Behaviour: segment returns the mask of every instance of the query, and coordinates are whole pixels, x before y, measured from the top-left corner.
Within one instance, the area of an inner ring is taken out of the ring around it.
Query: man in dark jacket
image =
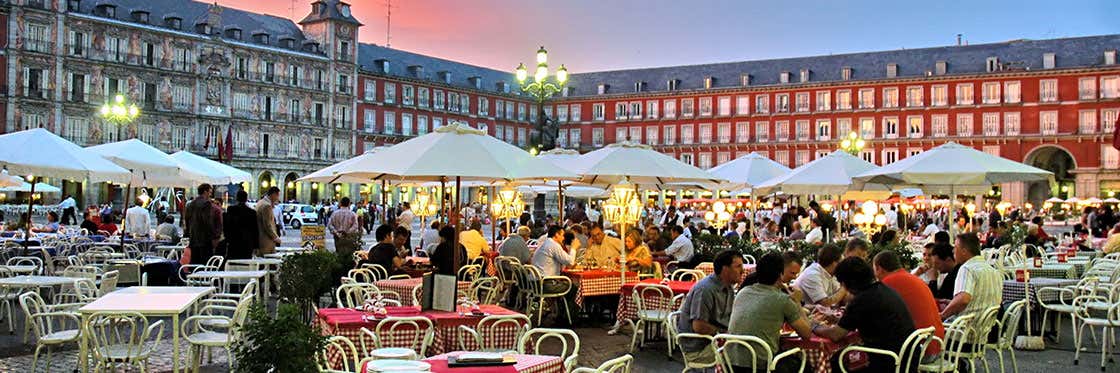
[[[236,195],[237,204],[228,207],[223,219],[225,236],[227,248],[227,259],[249,259],[257,248],[259,243],[257,219],[256,211],[247,205],[248,194],[243,190],[239,190]]]
[[[185,232],[190,241],[189,247],[191,252],[191,264],[205,264],[213,254],[222,234],[222,210],[212,199],[213,187],[209,184],[204,183],[197,187],[198,196],[185,206],[184,217],[186,228]]]

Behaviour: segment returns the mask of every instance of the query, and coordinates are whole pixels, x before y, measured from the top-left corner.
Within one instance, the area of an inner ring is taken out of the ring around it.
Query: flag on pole
[[[1114,123],[1112,145],[1115,149],[1120,150],[1120,115],[1118,114],[1117,119]]]
[[[226,162],[231,162],[233,155],[233,149],[232,128],[232,124],[227,128],[227,132],[225,140],[225,153],[224,158]]]
[[[215,143],[216,141],[217,158],[218,162],[222,162],[222,158],[224,154],[224,149],[223,142],[221,138],[221,137],[216,134],[215,135],[216,138]]]

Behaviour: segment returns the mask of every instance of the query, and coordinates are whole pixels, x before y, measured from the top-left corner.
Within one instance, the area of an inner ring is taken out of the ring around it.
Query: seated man
[[[499,255],[517,258],[520,263],[527,263],[530,259],[530,251],[527,242],[531,234],[531,229],[526,226],[521,226],[517,228],[517,234],[511,236],[504,241],[499,248]]]
[[[898,254],[892,251],[883,251],[876,255],[873,261],[873,268],[876,276],[883,284],[892,289],[902,298],[913,320],[915,327],[919,329],[930,327],[935,327],[935,336],[944,339],[944,328],[939,313],[938,305],[929,288],[923,280],[903,269],[900,263]],[[941,348],[940,344],[932,344],[927,348],[926,356],[935,356],[940,352]]]
[[[813,333],[836,342],[840,341],[852,331],[858,331],[864,346],[898,352],[907,338],[915,329],[914,323],[904,301],[894,290],[875,280],[873,270],[867,262],[858,258],[848,258],[839,263],[835,272],[839,282],[853,297],[842,316],[835,325],[818,325],[813,327]],[[862,371],[873,372],[885,372],[894,370],[893,360],[888,356],[877,354],[870,354],[869,365]],[[839,353],[833,357],[833,367],[838,367],[842,362],[835,360],[841,358]]]
[[[83,220],[80,224],[80,229],[85,229],[89,235],[94,235],[98,234],[99,227],[97,223],[93,222],[91,214],[87,211],[83,215]]]
[[[380,265],[390,274],[403,273],[400,268],[403,264],[403,259],[399,256],[393,240],[393,227],[387,224],[383,224],[376,229],[375,234],[375,239],[379,242],[370,248],[363,263],[368,263]]]
[[[716,255],[713,261],[714,273],[697,282],[687,294],[679,308],[680,313],[676,328],[679,333],[695,333],[713,336],[726,331],[731,317],[734,294],[733,285],[740,281],[742,272],[742,256],[735,250],[726,250]],[[710,362],[715,360],[715,350],[701,340],[681,340],[681,351],[688,356],[688,361]],[[681,226],[673,226],[674,232]]]
[[[160,225],[157,226],[156,233],[157,238],[165,238],[169,240],[174,244],[177,244],[181,239],[182,233],[178,226],[175,223],[174,215],[166,215]]]
[[[753,275],[756,283],[742,288],[735,297],[730,318],[729,333],[758,337],[766,341],[774,355],[779,354],[779,338],[783,324],[789,324],[803,339],[812,337],[811,327],[800,307],[800,293],[787,294],[784,290],[785,284],[792,276],[787,274],[800,268],[800,263],[794,257],[777,253],[768,253],[759,260]],[[731,362],[735,372],[751,372],[753,366],[766,367],[768,362],[761,349],[755,348],[756,360],[752,362],[749,352],[739,346],[732,346],[729,351]],[[782,360],[775,371],[780,372],[795,372],[800,365],[799,360],[787,358]]]
[[[565,237],[565,231],[558,225],[549,225],[547,232],[547,238],[541,240],[540,245],[533,255],[531,260],[533,265],[540,269],[542,275],[546,277],[553,276],[560,276],[564,268],[574,263],[574,255],[564,248],[561,244]],[[542,285],[543,291],[547,293],[557,293],[563,291],[569,287],[567,283],[555,281],[544,281]],[[566,308],[570,312],[572,305],[567,296],[562,298],[564,299]],[[567,294],[572,295],[574,291]]]
[[[468,260],[473,260],[481,255],[490,251],[490,246],[489,244],[481,233],[481,223],[477,221],[472,221],[470,224],[470,229],[460,232],[459,237],[459,243],[466,248],[468,256]]]
[[[619,265],[618,259],[621,254],[623,243],[620,238],[608,236],[601,225],[597,224],[591,226],[588,242],[589,246],[582,253],[578,261],[582,263],[588,260],[592,260],[598,265],[603,267],[617,269]]]
[[[934,243],[931,249],[931,261],[933,265],[930,271],[934,274],[927,277],[927,283],[935,298],[941,300],[949,300],[953,298],[956,279],[961,265],[955,260],[953,252],[953,246],[947,243]]]
[[[948,320],[954,316],[978,313],[993,306],[1000,306],[1002,299],[1003,276],[1001,271],[993,267],[980,256],[980,241],[976,234],[971,232],[958,235],[953,255],[960,264],[954,283],[954,291],[952,299],[949,304],[941,313],[942,320]]]
[[[847,292],[840,285],[834,275],[837,266],[841,258],[841,253],[838,247],[829,245],[819,248],[817,261],[804,270],[793,284],[806,294],[802,303],[809,305],[816,304],[829,307],[837,305],[845,299]]]
[[[695,267],[691,263],[694,253],[694,248],[691,239],[684,234],[685,228],[679,225],[674,225],[669,227],[670,237],[672,241],[664,251],[652,252],[653,255],[672,256],[674,260],[678,261],[678,266],[682,268],[691,268]]]
[[[869,249],[867,241],[858,238],[856,239],[852,239],[847,242],[843,255],[843,258],[853,257],[857,257],[867,261],[869,258]]]

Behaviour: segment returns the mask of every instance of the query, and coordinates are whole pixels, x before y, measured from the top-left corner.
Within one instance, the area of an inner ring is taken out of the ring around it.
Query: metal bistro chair
[[[733,372],[733,361],[731,357],[737,354],[729,354],[729,350],[741,350],[737,355],[745,357],[749,356],[753,366],[760,361],[765,361],[767,365],[764,371],[770,372],[775,370],[779,362],[786,358],[796,355],[800,356],[800,365],[798,372],[804,371],[807,358],[805,352],[799,348],[794,348],[775,355],[767,342],[755,336],[724,334],[718,334],[713,339],[713,346],[718,346],[716,356],[716,361],[725,372]],[[682,333],[681,335],[690,335],[695,333]],[[755,371],[759,370],[756,366]]]
[[[181,266],[178,273],[181,281],[184,283],[189,283],[188,278],[189,275],[196,272],[207,271],[220,271],[224,262],[224,257],[215,255],[207,260],[206,264],[200,265],[189,264]]]
[[[503,301],[507,299],[512,289],[516,284],[516,268],[521,265],[520,261],[515,257],[507,256],[498,256],[494,261],[494,263],[497,267],[497,275],[501,283],[501,293],[498,298]]]
[[[7,321],[9,328],[9,333],[13,333],[15,320],[14,321],[12,309],[14,307],[13,302],[18,301],[20,294],[18,288],[4,287],[0,287],[0,317],[3,317]],[[0,278],[7,278],[16,276],[13,272],[6,268],[0,268]]]
[[[633,356],[627,353],[626,355],[606,361],[596,368],[589,368],[581,367],[576,369],[571,373],[629,373],[631,364],[633,360]]]
[[[434,342],[434,326],[431,320],[425,317],[395,317],[391,316],[377,323],[374,332],[366,328],[361,328],[359,341],[362,351],[369,357],[377,359],[396,359],[415,360],[426,357],[427,348]]]
[[[711,361],[696,361],[690,360],[690,355],[682,353],[685,366],[681,373],[686,373],[692,370],[697,370],[706,371],[719,365],[721,361],[718,355],[719,351],[717,349],[717,353]],[[674,333],[674,339],[677,345],[681,345],[684,341],[691,340],[697,340],[702,342],[706,346],[703,348],[715,348],[715,342],[713,336],[695,333]]]
[[[945,334],[945,339],[940,339],[935,336],[931,339],[931,342],[940,343],[942,347],[942,352],[931,361],[922,363],[917,367],[919,372],[939,373],[958,372],[959,357],[963,355],[964,346],[969,342],[971,331],[969,326],[974,320],[975,314],[959,316],[950,323],[944,326]]]
[[[986,345],[989,333],[992,329],[999,321],[998,317],[999,305],[976,312],[972,322],[965,326],[968,330],[964,347],[969,347],[958,351],[943,351],[943,355],[947,354],[957,358],[966,360],[969,364],[972,372],[977,372],[975,360],[980,359],[987,371],[987,361],[985,355]]]
[[[531,321],[527,316],[519,314],[512,315],[492,315],[484,317],[475,328],[465,325],[459,325],[457,337],[461,351],[479,351],[494,352],[517,351],[519,346],[515,345],[529,329]],[[493,337],[497,335],[504,335],[504,333],[511,333],[515,336],[510,340],[514,343],[510,345],[498,345],[499,339]],[[466,336],[473,338],[475,348],[468,348]],[[492,342],[487,345],[487,341]]]
[[[470,285],[470,289],[467,290],[468,294],[466,294],[468,298],[480,304],[497,304],[497,299],[500,292],[501,282],[497,277],[482,277],[477,279]]]
[[[1101,371],[1106,370],[1106,356],[1110,355],[1110,344],[1116,343],[1112,329],[1120,326],[1120,304],[1115,301],[1114,294],[1103,295],[1099,294],[1080,296],[1074,299],[1075,317],[1082,321],[1078,331],[1075,348],[1074,365],[1078,365],[1081,346],[1081,341],[1084,335],[1084,328],[1100,327],[1102,331],[1101,352]],[[1112,293],[1116,290],[1114,286]]]
[[[1027,300],[1023,299],[1012,303],[1006,308],[1003,318],[997,323],[1000,331],[998,340],[994,343],[987,343],[986,348],[995,351],[999,359],[1000,371],[1004,371],[1004,364],[1003,351],[1009,351],[1013,372],[1018,373],[1017,363],[1014,351],[1014,341],[1018,333],[1020,320],[1024,309],[1027,304]]]
[[[918,329],[911,333],[904,342],[899,352],[860,346],[848,346],[840,352],[840,356],[846,356],[849,352],[858,351],[866,353],[870,355],[883,355],[891,358],[894,365],[894,371],[898,373],[910,371],[909,367],[917,365],[922,359],[929,342],[937,337],[933,335],[935,327],[926,327],[928,328]],[[847,366],[841,361],[840,366],[841,372],[847,373]]]
[[[213,305],[205,306],[198,315],[187,318],[182,325],[182,336],[189,343],[188,354],[191,358],[193,370],[198,372],[203,352],[217,346],[223,348],[227,351],[229,369],[232,369],[233,363],[232,345],[238,339],[240,327],[245,323],[249,309],[254,300],[255,295],[250,294],[239,302],[232,310],[228,306]],[[216,314],[221,312],[232,312],[232,317]],[[213,356],[211,352],[211,363]]]
[[[557,340],[560,347],[559,355],[551,355],[558,356],[562,359],[565,372],[571,373],[577,363],[581,344],[579,336],[573,331],[569,329],[539,328],[533,328],[524,333],[518,341],[517,350],[519,354],[527,354],[546,355],[547,353],[542,350],[543,343],[553,339]],[[569,340],[571,343],[571,350],[569,350]],[[555,342],[549,346],[556,346]]]
[[[673,351],[672,338],[668,338],[670,332],[675,326],[668,323],[670,313],[674,312],[672,301],[674,294],[670,287],[659,284],[638,283],[634,286],[631,299],[636,305],[637,323],[627,320],[631,325],[633,332],[629,351],[633,353],[635,345],[640,343],[644,348],[644,339],[646,335],[646,330],[651,328],[664,330],[667,336],[667,353],[671,356]]]
[[[346,308],[357,308],[362,306],[366,300],[372,297],[380,291],[378,287],[371,283],[357,283],[353,284],[344,284],[339,286],[335,292],[337,307]]]
[[[700,280],[707,276],[704,272],[700,270],[690,269],[679,269],[670,274],[670,280],[676,281],[680,281],[695,282]]]
[[[372,283],[376,281],[377,276],[371,269],[367,268],[360,268],[356,269],[350,269],[347,274],[347,277],[354,280],[355,282],[364,283]]]
[[[370,270],[374,276],[371,282],[374,282],[387,279],[389,276],[389,272],[382,266],[378,264],[367,263],[361,265],[361,268]]]
[[[1044,308],[1043,315],[1042,329],[1048,325],[1047,321],[1051,313],[1055,313],[1058,320],[1055,326],[1057,336],[1061,335],[1061,326],[1060,319],[1062,314],[1069,314],[1074,339],[1078,339],[1078,322],[1075,314],[1076,310],[1073,304],[1073,300],[1080,296],[1093,294],[1098,286],[1099,281],[1097,277],[1087,276],[1079,281],[1077,285],[1064,287],[1042,287],[1037,290],[1037,299],[1040,306]],[[1047,300],[1054,296],[1046,296],[1052,293],[1057,293],[1057,303]]]
[[[530,264],[522,265],[526,273],[525,275],[528,281],[529,295],[528,306],[531,312],[535,305],[537,313],[537,320],[535,325],[539,325],[543,316],[545,300],[553,299],[564,306],[566,318],[569,324],[571,324],[571,318],[569,306],[564,298],[572,288],[572,284],[571,279],[565,276],[544,276],[538,268]],[[553,281],[561,284],[563,290],[555,292],[545,292],[544,282]]]
[[[51,352],[51,347],[78,341],[80,336],[81,322],[76,313],[65,311],[52,311],[35,292],[28,292],[18,297],[27,318],[26,322],[34,332],[36,339],[36,347],[33,357],[31,371],[34,372],[37,366],[37,360],[42,349],[46,347],[47,372],[50,372]]]
[[[148,371],[148,360],[152,353],[157,349],[163,333],[163,322],[159,321],[149,324],[149,320],[141,314],[134,312],[99,312],[93,314],[89,319],[84,331],[91,343],[91,348],[96,364],[95,371],[101,371],[106,368],[115,370],[117,366],[123,364],[130,367],[139,363],[142,371]]]
[[[321,373],[349,373],[358,371],[364,364],[365,360],[359,361],[360,356],[354,344],[349,338],[342,336],[331,336],[327,341],[322,349],[315,354],[316,362]],[[335,364],[331,364],[331,356],[340,355],[339,363]]]

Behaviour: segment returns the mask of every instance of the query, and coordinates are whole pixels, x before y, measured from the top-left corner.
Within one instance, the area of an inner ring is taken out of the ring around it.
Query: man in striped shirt
[[[977,313],[993,306],[1000,306],[1002,299],[1003,274],[999,270],[993,267],[980,256],[980,241],[975,233],[964,233],[957,236],[954,254],[957,263],[964,263],[960,266],[955,280],[954,295],[947,307],[941,313],[941,319],[947,321],[956,316]]]
[[[335,245],[337,253],[343,254],[347,257],[355,251],[361,235],[360,227],[358,223],[357,215],[350,209],[351,202],[349,197],[343,197],[337,210],[332,213],[328,224],[328,228],[335,238]]]

